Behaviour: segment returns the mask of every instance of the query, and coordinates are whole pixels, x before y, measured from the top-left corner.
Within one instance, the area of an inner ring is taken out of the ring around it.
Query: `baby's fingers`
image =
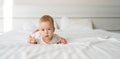
[[[37,42],[35,38],[30,35],[29,36],[29,42],[32,44],[37,44]]]

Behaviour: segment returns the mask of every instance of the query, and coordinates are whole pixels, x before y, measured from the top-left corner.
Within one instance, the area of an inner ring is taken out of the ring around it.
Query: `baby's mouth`
[[[47,37],[49,37],[49,35],[44,36]]]

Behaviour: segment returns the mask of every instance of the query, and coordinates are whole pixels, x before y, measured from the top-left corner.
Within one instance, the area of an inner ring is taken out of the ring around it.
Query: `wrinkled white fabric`
[[[87,36],[89,32],[79,32],[79,34],[71,33],[73,34],[66,35],[65,31],[63,35],[64,36],[67,38],[68,42],[69,43],[65,45],[63,44],[51,44],[47,45],[43,44],[29,44],[27,41],[29,34],[30,33],[22,32],[11,32],[4,34],[1,36],[0,37],[0,59],[120,59],[120,43],[119,39],[113,38],[112,37],[106,38],[99,36],[100,34],[103,35],[101,34],[106,33],[108,32],[103,32],[103,33],[96,31],[95,32],[97,33],[91,32],[93,33],[89,36]],[[82,37],[81,35],[85,35],[86,33],[86,37],[84,36]],[[98,36],[95,34],[99,34]],[[85,34],[82,34],[83,33]],[[95,35],[97,36],[94,36]]]

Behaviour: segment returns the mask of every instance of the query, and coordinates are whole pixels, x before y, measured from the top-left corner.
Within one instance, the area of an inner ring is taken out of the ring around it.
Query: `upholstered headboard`
[[[68,17],[67,16],[68,20],[69,20],[69,19],[74,21],[72,22],[75,22],[79,20],[90,20],[91,24],[93,29],[97,29],[110,30],[115,30],[116,32],[116,30],[120,31],[120,18],[118,17]],[[17,27],[21,27],[23,25],[26,30],[27,28],[28,26],[30,28],[32,23],[33,24],[37,25],[37,24],[40,17],[14,17],[13,20],[13,28],[18,29],[20,29]],[[62,17],[54,17],[54,21],[58,24],[55,25],[59,26],[56,28],[60,29],[60,28]],[[2,20],[0,20],[0,25],[1,23],[0,27],[2,29],[0,29],[2,33],[3,29],[2,31],[3,27],[2,22],[3,24]],[[86,24],[90,22],[88,22],[82,21]],[[29,24],[30,22],[31,24]],[[26,25],[27,27],[25,27]],[[63,25],[64,27],[64,24]]]
[[[80,24],[81,25],[82,24],[83,26],[83,23],[86,27],[87,26],[91,27],[92,24],[92,28],[95,29],[111,30],[120,30],[120,18],[107,18],[103,17],[105,18],[99,17],[67,17],[63,19],[63,17],[54,17],[54,20],[56,24],[58,27],[57,27],[59,30],[61,25],[62,24],[62,26],[64,26],[64,24],[68,23],[70,21],[66,21],[66,19],[72,21],[72,22],[76,22]],[[28,22],[32,23],[36,25],[37,25],[39,18],[36,18],[32,17],[34,18],[30,17],[32,18],[28,18],[22,17],[24,18],[14,18],[13,23],[14,26],[17,27],[22,24],[25,23],[23,24],[28,24]],[[63,22],[64,21],[64,23],[62,23],[61,23],[61,22],[62,19],[62,22]],[[91,21],[91,26],[90,24]]]
[[[92,25],[93,29],[97,29],[110,30],[120,30],[120,18],[118,17],[67,17],[67,19],[74,20],[74,22],[78,20],[90,20]],[[58,25],[62,24],[60,22],[61,18],[59,17],[60,18],[55,18],[55,20],[58,24]]]
[[[94,19],[92,20],[93,26],[94,29],[98,29],[111,30],[120,30],[120,18],[100,18],[98,19]]]

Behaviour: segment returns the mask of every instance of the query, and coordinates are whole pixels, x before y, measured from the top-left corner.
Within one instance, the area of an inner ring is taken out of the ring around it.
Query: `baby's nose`
[[[46,35],[48,32],[46,29],[45,31]]]

